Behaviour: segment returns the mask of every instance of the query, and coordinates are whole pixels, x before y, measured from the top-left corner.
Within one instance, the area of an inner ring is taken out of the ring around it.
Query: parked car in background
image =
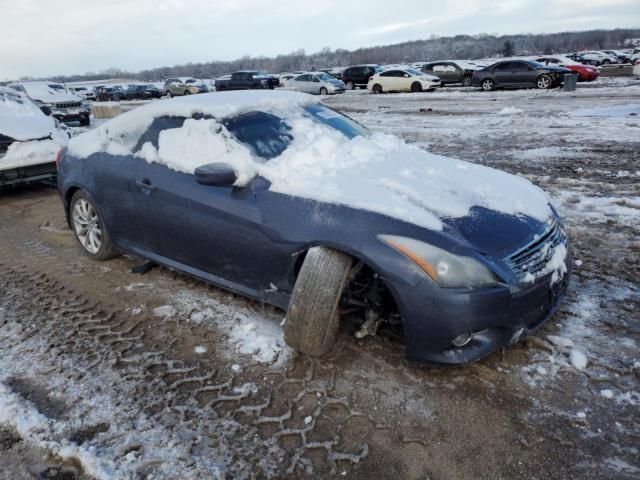
[[[140,99],[142,100],[156,98],[161,98],[163,94],[161,90],[154,85],[150,84],[133,84],[128,86],[125,92],[127,99]]]
[[[344,82],[324,72],[307,72],[290,79],[286,84],[286,88],[306,93],[324,95],[344,93],[346,88]]]
[[[113,86],[96,86],[95,89],[95,99],[97,102],[116,101],[126,100],[126,96],[125,91],[121,87]]]
[[[546,65],[530,60],[504,60],[495,63],[487,67],[474,72],[472,80],[472,86],[477,86],[486,91],[491,91],[497,88],[531,88],[548,89],[557,87],[563,84],[565,74],[572,74],[571,70],[564,68]]]
[[[624,64],[629,63],[630,59],[630,55],[627,53],[623,51],[619,50],[602,50],[602,52],[610,56],[615,56],[618,60],[617,64],[618,63]]]
[[[171,78],[166,80],[164,88],[165,94],[170,98],[175,96],[179,96],[203,93],[208,93],[212,90],[205,83],[190,77],[179,77],[177,78]]]
[[[318,70],[329,74],[340,80],[342,79],[342,76],[344,69],[343,67],[333,67],[329,68],[322,68]]]
[[[516,341],[525,332],[537,329],[554,314],[565,294],[572,262],[570,240],[547,196],[528,180],[478,164],[437,156],[397,139],[371,134],[366,128],[308,95],[282,91],[227,92],[150,103],[72,139],[59,160],[58,187],[66,218],[83,254],[99,262],[127,252],[287,311],[283,338],[292,348],[312,356],[322,356],[335,347],[341,312],[346,311],[360,322],[402,322],[406,353],[412,360],[446,364],[471,362]]]
[[[279,82],[279,86],[281,87],[285,87],[290,80],[299,75],[305,72],[293,72],[292,73],[288,72],[282,73],[278,76]],[[228,80],[225,78],[221,78],[221,80]],[[230,79],[230,75],[229,78],[227,79]]]
[[[25,81],[23,82],[11,83],[7,85],[9,87],[32,99],[45,113],[51,115],[58,120],[65,123],[78,123],[82,126],[86,126],[90,125],[90,107],[82,98],[69,91],[66,86],[60,83],[49,81]]]
[[[89,87],[86,87],[80,86],[78,87],[69,87],[69,91],[70,91],[75,94],[86,100],[95,100],[95,93],[93,88]]]
[[[551,55],[547,56],[541,56],[534,59],[535,61],[544,65],[549,65],[559,67],[566,68],[579,75],[578,81],[592,81],[598,78],[600,74],[599,70],[594,66],[582,64],[571,59],[560,55]]]
[[[595,51],[583,51],[565,55],[570,58],[582,63],[597,66],[604,65],[608,65],[617,62],[617,57],[611,56],[603,52]]]
[[[0,86],[0,188],[35,182],[48,181],[55,179],[56,173],[56,156],[62,145],[66,144],[68,136],[54,117],[45,115],[37,105],[29,98],[21,95],[13,89]]]
[[[436,76],[426,74],[420,71],[409,68],[403,69],[392,69],[377,73],[370,77],[368,83],[367,87],[370,92],[376,94],[387,92],[413,92],[432,91],[441,86],[441,79]]]
[[[370,64],[368,65],[362,65],[352,66],[345,69],[342,74],[342,80],[345,84],[348,90],[352,90],[356,88],[366,88],[370,77],[377,73],[384,71],[378,64]]]
[[[471,86],[471,81],[474,71],[479,69],[481,67],[473,63],[462,61],[451,60],[447,61],[442,61],[427,63],[422,66],[421,72],[439,77],[443,85],[448,84],[455,84],[459,83],[465,86]]]
[[[280,85],[280,81],[278,77],[253,70],[246,71],[240,71],[232,73],[230,79],[217,79],[215,82],[216,91],[237,90],[264,89],[274,89]]]

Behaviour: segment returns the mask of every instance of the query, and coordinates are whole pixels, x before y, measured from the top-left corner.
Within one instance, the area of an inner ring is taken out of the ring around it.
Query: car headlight
[[[379,239],[404,255],[414,263],[442,288],[477,288],[488,287],[497,285],[499,281],[495,274],[480,262],[470,257],[456,255],[434,246],[412,238],[390,235],[378,235]]]

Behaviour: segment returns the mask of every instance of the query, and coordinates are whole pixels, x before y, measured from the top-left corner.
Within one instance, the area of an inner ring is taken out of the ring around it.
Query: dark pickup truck
[[[215,81],[216,91],[255,89],[273,89],[279,85],[279,79],[274,76],[267,75],[258,71],[239,71],[231,74],[231,79],[219,79]]]

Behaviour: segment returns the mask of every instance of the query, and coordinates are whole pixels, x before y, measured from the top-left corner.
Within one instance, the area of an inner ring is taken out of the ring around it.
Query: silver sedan
[[[290,79],[286,84],[286,88],[289,89],[312,94],[328,95],[331,94],[343,93],[346,89],[344,82],[324,72],[307,72]]]

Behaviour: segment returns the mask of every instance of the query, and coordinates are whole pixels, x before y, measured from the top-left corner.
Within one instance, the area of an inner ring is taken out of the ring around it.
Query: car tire
[[[168,98],[172,98],[173,95],[172,94],[170,91],[167,91],[166,94]]]
[[[422,85],[418,82],[413,82],[411,85],[411,92],[417,93],[418,92],[422,92]]]
[[[90,126],[90,117],[88,116],[84,117],[80,120],[80,126]]]
[[[538,77],[536,81],[536,85],[538,89],[549,89],[553,87],[553,82],[550,76],[545,74],[543,74]]]
[[[379,84],[374,84],[371,91],[372,91],[373,94],[381,94],[383,93],[383,89],[381,85]]]
[[[611,64],[610,60],[606,59],[605,60],[604,59],[602,63],[603,65],[607,65]]]
[[[471,86],[472,76],[468,75],[467,75],[463,77],[462,84],[463,87],[469,87]]]
[[[328,95],[328,91],[327,88],[323,87],[321,88],[320,89],[319,94],[322,95]]]
[[[346,84],[346,88],[349,90],[354,90],[355,86],[354,82],[352,81],[347,81]]]
[[[118,255],[119,253],[112,243],[106,227],[103,220],[96,207],[93,199],[83,190],[78,190],[74,194],[71,200],[69,210],[69,216],[72,229],[77,241],[80,243],[83,252],[90,258],[97,261],[104,261],[112,258]]]
[[[481,86],[482,90],[487,91],[493,91],[495,88],[495,81],[491,80],[493,79],[485,79],[481,82]]]
[[[305,354],[315,357],[319,357],[325,354],[334,346],[340,321],[339,306],[341,298],[352,264],[352,257],[344,253],[325,247],[313,247],[308,251],[296,281],[290,302],[284,327],[284,340],[292,348]]]
[[[184,93],[185,97],[187,95],[191,95],[191,91],[187,90],[185,90]]]

